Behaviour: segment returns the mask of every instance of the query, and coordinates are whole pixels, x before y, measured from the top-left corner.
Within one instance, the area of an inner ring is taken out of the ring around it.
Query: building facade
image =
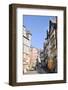
[[[38,49],[33,47],[31,47],[31,51],[30,58],[30,69],[33,70],[35,69],[37,60],[38,58]]]
[[[40,60],[41,66],[42,68],[45,67],[44,55],[44,50],[42,49],[40,49],[40,58],[41,62]]]
[[[23,26],[23,73],[27,73],[27,72],[30,68],[30,50],[31,42],[31,38],[32,34],[27,30],[25,26]]]
[[[55,59],[53,60],[57,60],[57,18],[56,16],[55,20],[51,21],[49,21],[49,26],[50,24],[49,29],[49,36],[50,48],[50,55]]]
[[[54,20],[50,20],[49,23],[49,30],[47,32],[47,37],[45,38],[44,47],[44,59],[45,63],[51,66],[52,65],[48,64],[49,60],[48,62],[49,57],[52,62],[52,58],[55,63],[55,72],[57,72],[57,18],[56,16]]]

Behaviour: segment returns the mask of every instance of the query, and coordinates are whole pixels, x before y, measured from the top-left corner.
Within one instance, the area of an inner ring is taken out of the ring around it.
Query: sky
[[[27,29],[28,30],[32,33],[32,36],[31,45],[36,48],[43,48],[43,44],[45,40],[46,36],[46,31],[48,30],[49,24],[49,20],[54,18],[54,16],[38,16],[28,15],[24,15],[23,18],[23,23],[24,25]]]

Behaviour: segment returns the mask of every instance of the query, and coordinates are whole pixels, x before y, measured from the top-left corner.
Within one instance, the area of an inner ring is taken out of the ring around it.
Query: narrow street
[[[42,74],[40,73],[46,73],[44,69],[40,67],[42,66],[40,65],[38,65],[36,69],[38,73]]]
[[[37,74],[39,73],[35,70],[33,71],[29,71],[25,74]]]
[[[37,65],[39,66],[36,66],[36,70],[29,71],[25,74],[39,74],[46,73],[44,69],[40,67],[42,66],[41,65]]]

